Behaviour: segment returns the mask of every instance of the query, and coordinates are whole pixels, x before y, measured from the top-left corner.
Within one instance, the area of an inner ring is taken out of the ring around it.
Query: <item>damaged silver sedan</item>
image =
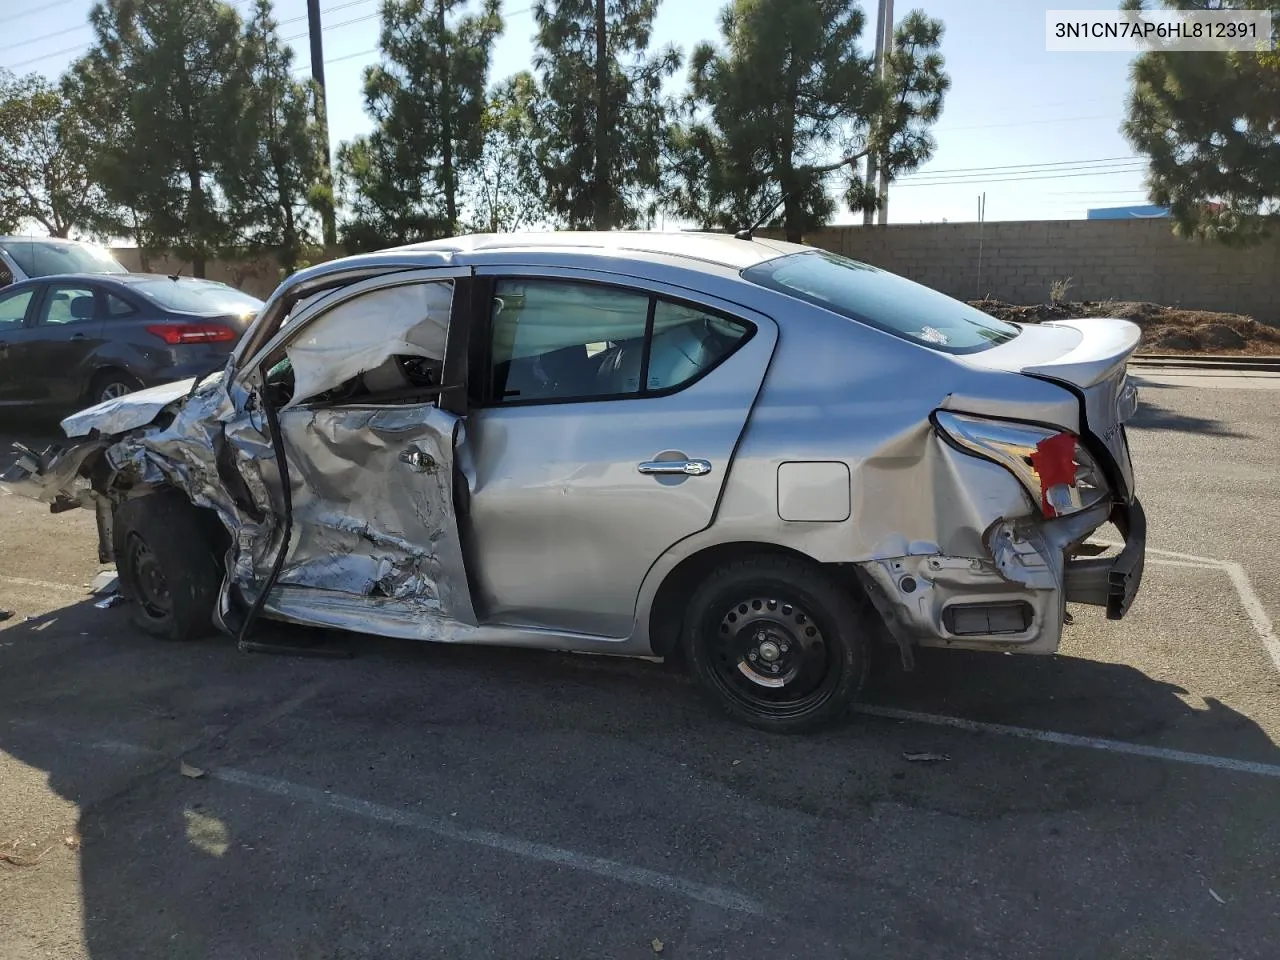
[[[805,730],[843,715],[864,684],[872,646],[883,640],[910,666],[917,645],[1050,654],[1058,647],[1068,601],[1104,606],[1110,619],[1123,617],[1141,582],[1146,534],[1123,425],[1138,405],[1125,365],[1139,340],[1134,324],[1103,319],[1014,326],[882,270],[798,245],[717,235],[576,233],[463,237],[348,258],[300,272],[280,286],[221,372],[103,402],[62,422],[71,444],[39,454],[27,451],[5,479],[6,490],[97,511],[102,561],[114,561],[139,625],[174,640],[219,630],[243,638],[259,618],[398,637],[664,657],[681,650],[709,693],[736,718],[773,730]],[[1118,555],[1086,556],[1085,539],[1109,520],[1126,540]]]

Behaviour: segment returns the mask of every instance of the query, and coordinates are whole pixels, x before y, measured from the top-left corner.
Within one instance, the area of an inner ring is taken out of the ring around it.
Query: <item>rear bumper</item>
[[[1135,498],[1131,503],[1119,505],[1112,512],[1111,519],[1125,538],[1124,547],[1118,555],[1111,557],[1068,560],[1065,570],[1065,592],[1067,601],[1105,607],[1108,619],[1119,620],[1126,614],[1140,587],[1144,571],[1147,530],[1145,514],[1140,502]]]

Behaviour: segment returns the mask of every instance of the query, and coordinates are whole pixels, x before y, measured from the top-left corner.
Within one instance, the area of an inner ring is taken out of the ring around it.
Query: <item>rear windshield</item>
[[[225,284],[217,282],[183,278],[178,280],[157,278],[132,282],[131,288],[166,309],[178,312],[207,315],[218,314],[231,314],[238,315],[255,314],[263,305],[262,301]]]
[[[958,354],[978,352],[1013,339],[1020,332],[1018,327],[1000,320],[934,290],[878,268],[823,251],[814,251],[788,255],[753,266],[742,272],[746,279],[817,305],[892,334],[942,352]]]
[[[65,241],[33,240],[9,240],[2,242],[0,246],[28,277],[40,277],[61,274],[77,273],[100,274],[120,274],[129,272],[103,248],[88,244]]]

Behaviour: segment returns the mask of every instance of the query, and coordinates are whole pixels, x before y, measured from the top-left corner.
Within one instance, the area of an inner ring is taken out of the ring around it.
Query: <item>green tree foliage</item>
[[[805,232],[826,223],[835,212],[837,189],[853,210],[875,208],[874,186],[862,182],[857,163],[874,150],[891,178],[918,167],[933,154],[932,124],[939,117],[949,82],[939,50],[943,25],[914,10],[898,24],[884,77],[877,77],[872,59],[857,46],[866,20],[861,9],[848,0],[734,0],[721,14],[722,45],[701,44],[690,58],[690,89],[683,118],[670,130],[664,199],[673,212],[709,227],[741,228],[780,208],[773,222],[784,228],[788,239],[799,242]]]
[[[293,79],[293,51],[281,41],[269,0],[258,0],[244,32],[240,69],[244,72],[245,113],[227,135],[234,138],[234,167],[228,167],[222,183],[237,244],[253,250],[278,249],[282,267],[290,272],[296,267],[305,245],[315,238],[321,208],[332,203],[332,193],[323,186],[325,134],[315,120],[314,89]]]
[[[1273,50],[1255,52],[1150,52],[1140,55],[1131,67],[1131,88],[1123,131],[1134,148],[1148,157],[1148,185],[1152,202],[1169,207],[1178,233],[1238,244],[1253,242],[1270,231],[1280,213],[1280,61]],[[1280,3],[1275,0],[1222,0],[1215,8],[1269,10],[1280,23]],[[1204,0],[1162,0],[1167,9],[1204,9]],[[1125,2],[1126,9],[1141,9],[1142,2]]]
[[[681,54],[670,46],[650,56],[648,51],[658,0],[538,0],[533,6],[537,26],[534,63],[542,86],[535,116],[539,163],[546,184],[549,206],[572,228],[609,229],[636,224],[659,183],[662,136],[668,111],[662,97],[662,81],[680,68]]]
[[[206,260],[233,238],[233,223],[219,184],[239,177],[233,132],[247,111],[240,19],[234,8],[221,0],[183,0],[182,4],[143,0],[101,0],[89,15],[97,38],[93,48],[72,66],[64,84],[68,96],[93,127],[88,138],[97,147],[89,156],[92,174],[114,207],[134,213],[141,232],[153,242],[168,245],[192,260],[194,275],[203,276]]]
[[[464,204],[469,213],[467,228],[483,232],[509,232],[547,223],[550,215],[545,198],[545,187],[538,168],[532,118],[532,105],[536,96],[536,82],[531,74],[522,72],[496,85],[491,92],[483,120],[483,148],[478,162],[466,171],[461,184]]]
[[[350,211],[342,233],[349,248],[361,249],[455,234],[459,220],[460,185],[464,174],[477,164],[484,150],[487,76],[492,48],[503,27],[498,0],[484,0],[477,13],[467,13],[468,0],[383,0],[380,39],[383,61],[365,71],[364,96],[366,110],[376,123],[372,133],[343,144],[338,150],[338,179]]]
[[[86,167],[85,155],[75,148],[80,134],[80,118],[58,89],[36,73],[19,78],[0,69],[0,230],[10,233],[34,221],[53,236],[66,237],[72,229],[86,230],[99,199]]]

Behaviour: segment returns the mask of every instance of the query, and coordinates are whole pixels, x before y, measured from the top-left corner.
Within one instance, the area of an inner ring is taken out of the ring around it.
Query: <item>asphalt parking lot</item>
[[[15,615],[0,626],[0,958],[402,958],[885,957],[1274,958],[1280,935],[1280,599],[1275,553],[1280,540],[1280,379],[1148,373],[1131,442],[1152,535],[1144,591],[1122,624],[1080,607],[1059,658],[934,653],[912,675],[888,664],[866,708],[841,729],[808,738],[771,737],[724,721],[671,666],[600,658],[432,646],[350,637],[350,660],[241,655],[229,640],[167,645],[134,632],[126,608],[96,609],[85,588],[97,572],[92,517],[82,510],[50,517],[37,503],[0,497],[0,605]]]

